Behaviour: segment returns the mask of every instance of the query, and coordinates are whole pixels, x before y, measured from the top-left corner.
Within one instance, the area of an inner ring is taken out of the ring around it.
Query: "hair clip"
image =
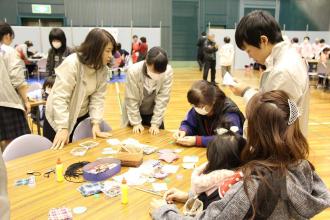
[[[288,103],[290,111],[289,115],[288,124],[288,125],[292,125],[297,119],[298,118],[301,116],[301,112],[302,112],[298,107],[295,102],[290,100],[291,99],[288,99]]]
[[[239,131],[239,128],[236,126],[231,126],[229,130],[228,129],[224,128],[220,128],[216,129],[216,131],[218,135],[222,135],[226,133],[230,130],[231,131],[235,133]]]

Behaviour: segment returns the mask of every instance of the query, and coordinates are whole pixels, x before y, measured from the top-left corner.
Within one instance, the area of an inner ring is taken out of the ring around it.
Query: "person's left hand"
[[[92,129],[93,140],[94,139],[96,139],[96,137],[104,138],[108,138],[108,137],[112,136],[112,134],[108,132],[102,132],[100,129],[99,124],[93,124]]]
[[[23,104],[26,106],[24,106],[26,110],[26,112],[28,115],[31,111],[31,106],[29,101],[27,101]]]
[[[165,200],[163,199],[154,199],[150,202],[150,206],[151,206],[149,210],[149,211],[150,216],[153,212],[154,211],[162,206],[167,204]]]
[[[149,133],[153,134],[151,135],[155,135],[159,134],[160,131],[159,130],[158,126],[154,125],[150,125],[152,126],[149,128]]]
[[[176,143],[186,146],[192,146],[196,145],[196,136],[184,136],[186,137],[178,138],[176,141]]]

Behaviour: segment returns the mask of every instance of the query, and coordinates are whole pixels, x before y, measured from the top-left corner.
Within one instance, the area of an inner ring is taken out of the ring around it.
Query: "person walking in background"
[[[204,59],[205,65],[204,63],[203,80],[207,81],[208,75],[209,70],[211,70],[211,83],[215,84],[215,80],[216,68],[215,70],[216,64],[216,53],[218,50],[218,46],[215,41],[215,35],[209,33],[207,36],[207,40],[205,41],[203,49],[204,55]]]
[[[220,54],[220,60],[221,72],[223,78],[225,76],[223,75],[227,72],[231,74],[231,69],[233,64],[234,58],[234,47],[231,43],[230,45],[230,37],[226,36],[228,37],[224,37],[224,43],[226,43],[222,46],[221,47],[219,52]]]
[[[207,40],[206,36],[206,32],[202,32],[200,38],[198,39],[197,46],[197,60],[199,67],[199,69],[201,72],[204,65],[204,54],[203,50],[205,41]]]

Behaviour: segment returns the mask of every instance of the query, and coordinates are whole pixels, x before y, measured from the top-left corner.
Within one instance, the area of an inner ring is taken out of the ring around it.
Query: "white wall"
[[[236,45],[235,40],[235,29],[210,29],[210,33],[216,34],[215,35],[215,39],[219,47],[224,44],[223,39],[225,36],[229,36],[231,38],[231,42],[235,47],[235,52],[234,65],[235,69],[243,69],[245,65],[255,61],[250,59],[246,53],[238,48]],[[299,38],[299,42],[300,44],[305,36],[309,36],[310,38],[311,43],[313,43],[316,37],[317,38],[321,38],[325,39],[326,43],[330,45],[330,32],[328,31],[307,31],[309,32],[303,31],[286,31],[282,33],[290,38],[297,37]],[[220,58],[219,59],[219,55],[217,52],[217,68],[220,68],[219,62]]]
[[[140,37],[144,36],[147,38],[147,42],[150,48],[154,46],[161,46],[161,32],[160,28],[123,28],[119,27],[113,28],[103,27],[107,30],[113,35],[117,42],[119,42],[122,44],[122,48],[130,52],[131,48],[131,36],[135,34]],[[38,27],[16,26],[12,26],[15,33],[15,38],[12,44],[12,46],[23,43],[27,40],[31,40],[33,43],[36,50],[45,54],[47,53],[50,48],[49,37],[49,33],[52,27]],[[67,40],[67,44],[69,47],[78,46],[83,42],[88,33],[93,27],[60,27],[65,33]]]

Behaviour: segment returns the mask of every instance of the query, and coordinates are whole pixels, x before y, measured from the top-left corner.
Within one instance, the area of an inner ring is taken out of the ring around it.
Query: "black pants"
[[[142,125],[147,126],[151,126],[151,120],[153,115],[141,115],[142,121]],[[164,123],[163,121],[159,128],[160,129],[165,129],[164,127]]]
[[[44,119],[43,132],[43,136],[50,140],[52,143],[55,137],[56,133],[49,123],[46,117]],[[73,130],[71,134],[70,135],[69,140],[70,144],[72,142],[73,134],[76,128],[80,122],[89,117],[89,116],[88,112],[87,114],[83,116],[78,118]]]
[[[200,70],[202,70],[204,63],[204,56],[203,52],[198,52],[197,56],[197,60],[199,67]]]
[[[215,70],[216,65],[216,61],[214,60],[206,60],[204,65],[203,80],[207,80],[208,76],[209,69],[211,69],[211,82],[214,83],[215,83],[215,79],[216,69]]]

